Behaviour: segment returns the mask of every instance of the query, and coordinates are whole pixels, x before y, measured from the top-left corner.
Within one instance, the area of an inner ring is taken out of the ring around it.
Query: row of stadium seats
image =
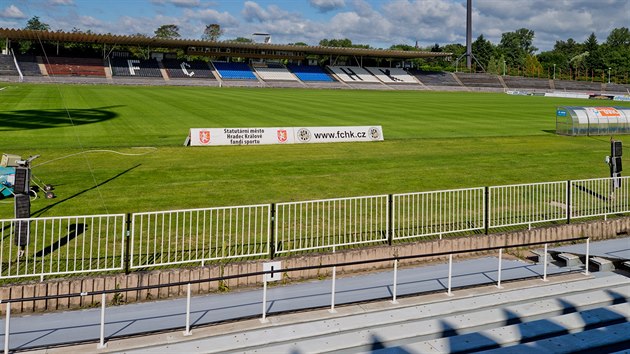
[[[42,76],[42,70],[45,74],[66,77],[104,78],[108,72],[105,67],[111,67],[112,76],[137,80],[142,77],[147,78],[196,79],[200,85],[205,80],[216,80],[216,79],[240,81],[243,85],[248,81],[257,84],[261,80],[271,85],[292,85],[297,87],[306,83],[313,85],[329,85],[333,83],[358,88],[379,88],[383,85],[410,84],[438,87],[480,88],[493,90],[512,89],[554,90],[598,92],[626,92],[629,88],[625,85],[594,83],[579,81],[555,80],[482,74],[437,72],[376,67],[344,66],[327,66],[326,69],[316,66],[292,64],[285,66],[279,63],[262,63],[250,65],[243,63],[195,60],[189,61],[179,59],[149,60],[122,58],[112,58],[104,62],[100,59],[72,58],[55,57],[41,58],[33,56],[18,56],[16,59],[22,74],[27,77]],[[9,55],[0,55],[0,76],[18,76],[13,57]]]

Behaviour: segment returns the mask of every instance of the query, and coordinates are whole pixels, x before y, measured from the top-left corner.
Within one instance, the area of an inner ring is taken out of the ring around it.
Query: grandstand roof
[[[0,28],[0,38],[6,38],[10,40],[52,41],[57,42],[90,43],[100,44],[144,46],[158,48],[172,48],[189,49],[190,47],[216,49],[222,54],[231,53],[230,49],[236,50],[231,56],[241,56],[242,50],[271,51],[280,51],[290,53],[297,56],[311,55],[334,55],[397,59],[408,59],[434,57],[450,57],[452,53],[417,51],[408,51],[373,49],[295,45],[262,43],[249,43],[229,41],[212,41],[189,39],[166,39],[153,37],[116,35],[110,34],[76,33],[59,31],[55,32],[17,29]]]

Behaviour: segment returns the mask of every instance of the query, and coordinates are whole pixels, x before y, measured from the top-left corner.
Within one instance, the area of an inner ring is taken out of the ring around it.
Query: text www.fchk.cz
[[[364,132],[342,131],[335,131],[337,132],[323,133],[313,133],[313,136],[317,139],[332,139],[339,138],[343,139],[348,138],[354,139],[355,138],[366,138],[368,133]]]

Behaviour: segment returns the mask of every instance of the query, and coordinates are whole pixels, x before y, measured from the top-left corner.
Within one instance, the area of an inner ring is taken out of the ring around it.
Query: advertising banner
[[[286,127],[264,128],[191,128],[184,145],[197,146],[243,145],[289,144],[345,142],[362,142],[383,141],[384,139],[381,126],[344,126],[340,127]]]
[[[612,107],[586,107],[584,108],[587,112],[587,114],[594,116],[592,117],[603,118],[619,118],[621,115],[619,111],[616,108]]]

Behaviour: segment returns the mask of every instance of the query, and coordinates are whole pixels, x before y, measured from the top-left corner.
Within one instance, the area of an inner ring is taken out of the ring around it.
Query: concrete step
[[[626,322],[588,330],[577,333],[567,334],[523,344],[499,348],[481,352],[491,354],[530,354],[534,353],[541,354],[597,353],[627,353],[630,346],[630,322]]]
[[[576,311],[584,308],[627,301],[623,298],[630,296],[630,279],[614,274],[607,276],[563,283],[535,286],[526,289],[506,290],[486,295],[451,298],[420,305],[397,307],[388,307],[375,311],[347,314],[343,316],[323,319],[308,319],[308,312],[303,323],[293,323],[285,324],[272,322],[272,326],[265,326],[245,332],[236,332],[183,343],[173,344],[170,348],[184,352],[200,347],[207,348],[209,352],[237,352],[248,351],[281,352],[297,351],[302,352],[343,350],[350,347],[354,351],[372,343],[372,333],[378,333],[388,342],[406,339],[410,333],[416,336],[422,334],[424,339],[436,338],[440,336],[476,331],[494,326],[501,326],[535,316],[545,316],[549,313],[559,314]],[[564,297],[564,303],[553,299],[568,293],[578,293],[579,295]],[[442,325],[445,317],[450,317],[448,329]],[[509,313],[501,308],[510,308]]]
[[[462,335],[419,342],[409,343],[396,347],[401,348],[408,352],[431,353],[464,353],[477,352],[502,347],[508,348],[516,344],[532,342],[544,338],[550,338],[562,336],[571,333],[578,333],[589,330],[630,321],[630,303],[620,304],[597,308],[535,321],[500,327]],[[384,353],[392,348],[386,344],[383,350],[370,351],[374,353]]]

